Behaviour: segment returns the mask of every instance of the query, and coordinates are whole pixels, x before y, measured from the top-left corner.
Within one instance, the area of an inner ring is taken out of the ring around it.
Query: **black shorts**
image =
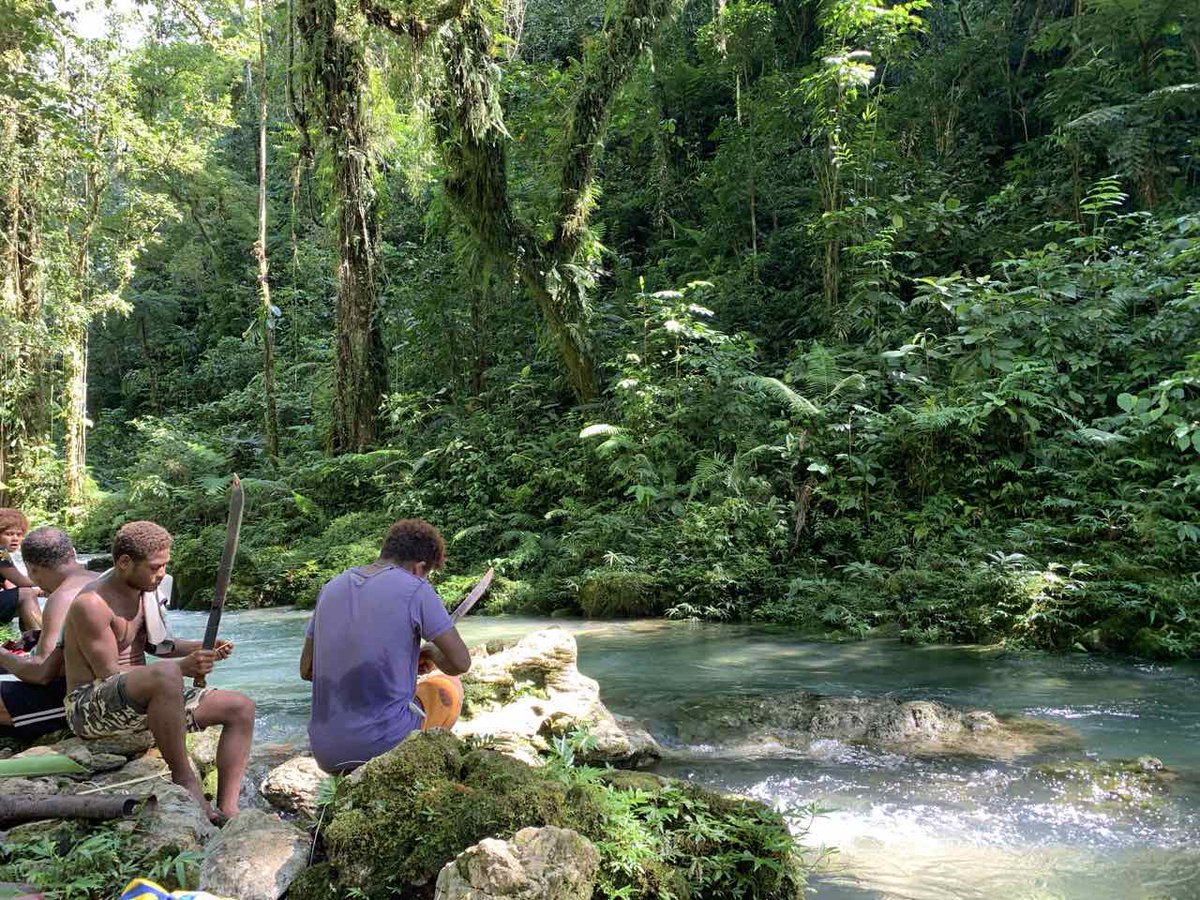
[[[0,726],[0,736],[13,737],[25,740],[30,740],[67,727],[64,703],[66,692],[66,682],[63,677],[44,685],[38,685],[8,680],[0,681],[0,698],[12,721],[11,725]]]
[[[19,604],[19,586],[7,589],[0,589],[0,625],[9,623],[16,616]]]

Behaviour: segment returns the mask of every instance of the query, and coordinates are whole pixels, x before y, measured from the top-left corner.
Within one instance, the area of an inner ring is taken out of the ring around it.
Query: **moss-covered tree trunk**
[[[593,209],[597,166],[613,103],[620,89],[638,65],[658,28],[676,11],[678,0],[627,0],[607,29],[589,43],[564,139],[552,237],[545,241],[513,216],[507,189],[506,147],[509,137],[503,122],[495,41],[487,22],[486,11],[473,1],[465,3],[453,26],[444,31],[442,44],[446,86],[434,104],[446,169],[444,190],[464,225],[491,261],[515,269],[543,315],[577,400],[589,402],[598,392],[588,297],[591,287],[588,271],[596,250],[587,233]]]
[[[361,35],[362,19],[357,7],[340,8],[337,0],[303,0],[299,10],[299,26],[309,45],[313,80],[320,94],[320,106],[331,157],[336,214],[337,264],[335,449],[342,452],[362,452],[375,444],[378,434],[378,414],[386,384],[386,364],[378,315],[375,265],[377,210],[370,168],[370,152],[365,113],[367,70]]]
[[[44,371],[48,353],[42,311],[42,287],[35,156],[39,147],[34,125],[21,117],[16,104],[0,96],[0,289],[0,322],[3,333],[0,346],[0,504],[14,503],[12,486],[18,478],[32,448],[49,442],[50,430],[48,387]]]
[[[266,177],[267,171],[266,137],[267,125],[267,80],[264,15],[263,10],[264,0],[257,0],[258,47],[258,236],[255,246],[260,305],[260,320],[263,342],[263,384],[266,449],[269,457],[274,460],[279,454],[279,437],[275,379],[275,309],[271,301],[266,235],[267,231]]]
[[[75,509],[81,508],[85,500],[87,436],[87,370],[88,334],[86,325],[72,325],[64,335],[66,339],[63,354],[64,379],[66,391],[64,406],[65,425],[64,446],[65,490],[69,506]]]

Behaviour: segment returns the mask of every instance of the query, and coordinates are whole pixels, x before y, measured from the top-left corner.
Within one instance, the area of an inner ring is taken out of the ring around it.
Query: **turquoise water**
[[[557,624],[578,635],[581,671],[597,679],[610,709],[642,719],[671,752],[662,770],[761,798],[793,812],[798,829],[808,820],[799,808],[813,803],[825,810],[807,825],[806,844],[835,846],[814,886],[818,898],[1088,898],[1200,898],[1200,665],[1137,662],[1080,655],[1058,656],[957,647],[913,647],[891,642],[830,644],[799,640],[785,631],[761,627],[655,622],[597,623],[471,616],[461,627],[469,645]],[[800,755],[732,757],[717,747],[680,745],[674,729],[682,707],[695,700],[759,695],[800,688],[831,694],[888,695],[905,699],[922,698],[1024,714],[1069,725],[1081,734],[1087,755],[1106,760],[1152,754],[1183,775],[1171,797],[1145,806],[1064,801],[1030,775],[1030,765],[958,760],[920,761],[829,742]],[[237,643],[236,654],[209,679],[211,684],[245,691],[259,703],[259,741],[302,741],[309,703],[308,687],[296,674],[307,614],[295,611],[228,612],[221,631]],[[172,622],[183,637],[202,634],[204,615],[173,612]]]

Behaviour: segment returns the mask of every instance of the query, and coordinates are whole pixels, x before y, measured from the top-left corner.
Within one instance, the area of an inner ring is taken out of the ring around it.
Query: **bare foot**
[[[186,789],[196,801],[207,818],[215,825],[222,826],[226,820],[224,814],[214,810],[208,798],[204,793],[199,782],[194,779],[184,782],[175,782]]]

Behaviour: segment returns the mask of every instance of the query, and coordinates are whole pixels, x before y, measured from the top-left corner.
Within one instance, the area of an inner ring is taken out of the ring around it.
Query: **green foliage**
[[[390,376],[376,448],[332,456],[337,340],[333,157],[311,152],[319,133],[306,67],[293,69],[284,7],[268,23],[268,251],[276,320],[281,454],[266,458],[254,260],[256,90],[241,77],[253,36],[240,9],[214,1],[207,34],[175,7],[157,8],[142,44],[75,42],[52,9],[20,4],[2,103],[40,137],[0,129],[0,168],[39,204],[40,282],[0,256],[0,315],[22,323],[0,395],[1,488],[41,519],[71,522],[81,548],[102,549],[123,520],[153,517],[177,534],[173,569],[186,602],[203,602],[219,558],[228,475],[241,473],[249,502],[231,602],[311,604],[325,579],[372,557],[394,517],[425,516],[448,537],[447,602],[490,564],[501,574],[485,610],[773,621],[843,637],[893,633],[911,640],[999,640],[1065,650],[1078,645],[1174,656],[1197,654],[1200,472],[1200,225],[1197,169],[1200,21],[1183,3],[1097,0],[1068,4],[793,2],[689,3],[668,26],[629,20],[643,5],[537,3],[468,5],[465,19],[418,43],[378,28],[362,30],[374,192],[380,213],[376,284]],[[67,505],[63,363],[89,320],[89,515]],[[98,158],[113,163],[92,234],[93,267],[82,283],[68,268],[89,216],[77,176]],[[59,53],[77,63],[82,97],[110,85],[93,120],[68,101]],[[445,120],[460,76],[477,102],[456,125]],[[582,407],[571,402],[593,363],[599,396]],[[565,378],[558,357],[572,346],[591,357]],[[36,315],[16,288],[42,285]],[[20,223],[0,199],[5,235]]]
[[[720,898],[733,897],[761,898],[792,897],[802,890],[807,864],[782,815],[756,802],[716,795],[683,782],[676,782],[638,773],[607,770],[580,765],[576,759],[594,747],[594,738],[585,730],[579,729],[555,739],[545,766],[559,780],[594,795],[603,813],[600,832],[591,836],[601,854],[602,870],[597,889],[606,897]]]
[[[199,856],[194,853],[174,853],[169,848],[151,853],[144,851],[115,825],[105,825],[89,829],[63,825],[52,831],[41,830],[22,837],[10,835],[0,852],[0,881],[34,884],[50,900],[102,900],[113,896],[113,892],[136,877],[148,878],[171,889],[195,889],[198,879]]]

